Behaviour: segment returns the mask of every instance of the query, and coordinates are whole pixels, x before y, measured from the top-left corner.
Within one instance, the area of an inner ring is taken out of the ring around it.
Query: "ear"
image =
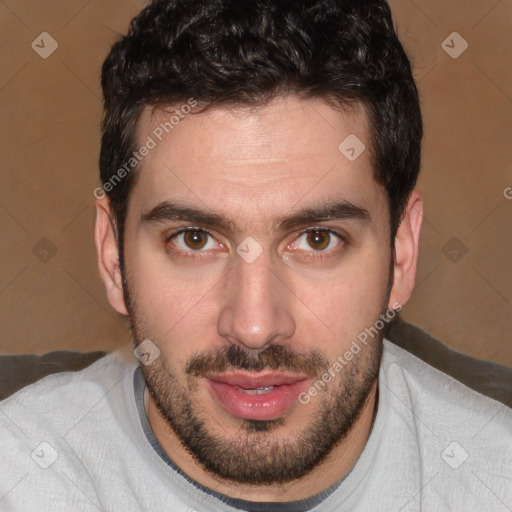
[[[113,308],[119,313],[123,315],[129,315],[124,301],[122,285],[122,278],[119,265],[119,255],[116,232],[116,227],[113,213],[108,198],[106,196],[96,200],[96,218],[94,234],[95,242],[97,253],[97,259],[100,276],[105,286],[108,299]]]
[[[419,243],[423,218],[423,199],[421,194],[418,190],[414,189],[410,195],[403,218],[398,229],[395,239],[394,258],[394,277],[388,307],[396,309],[396,304],[405,305],[409,299],[414,288],[419,248]]]

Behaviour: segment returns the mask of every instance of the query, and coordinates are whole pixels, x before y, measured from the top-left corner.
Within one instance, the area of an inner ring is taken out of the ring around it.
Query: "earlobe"
[[[420,238],[423,218],[423,199],[421,193],[415,188],[410,195],[403,218],[399,227],[395,238],[394,259],[394,279],[389,301],[388,308],[392,308],[399,304],[402,306],[406,304],[410,297],[414,288],[419,249]]]
[[[122,285],[122,278],[119,265],[119,255],[116,232],[115,223],[108,198],[104,197],[96,200],[96,217],[94,233],[95,242],[97,253],[97,259],[100,276],[105,286],[108,299],[113,308],[119,313],[123,315],[129,315],[124,301]]]

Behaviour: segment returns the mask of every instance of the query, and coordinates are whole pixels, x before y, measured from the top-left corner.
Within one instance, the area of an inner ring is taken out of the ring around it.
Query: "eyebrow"
[[[308,224],[333,220],[347,220],[365,224],[371,222],[371,216],[368,210],[352,201],[346,200],[337,200],[307,207],[288,215],[279,217],[273,225],[273,229],[284,231]],[[237,231],[236,224],[224,214],[174,202],[163,201],[147,212],[141,214],[141,224],[162,223],[176,221],[186,221],[233,233]]]

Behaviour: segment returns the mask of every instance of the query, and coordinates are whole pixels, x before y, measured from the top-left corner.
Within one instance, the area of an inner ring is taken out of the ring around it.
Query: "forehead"
[[[381,207],[385,191],[374,180],[370,149],[367,114],[361,106],[341,111],[320,100],[304,100],[294,96],[278,98],[258,109],[216,107],[199,114],[183,113],[189,109],[182,110],[179,118],[174,111],[180,111],[180,105],[154,111],[147,109],[142,113],[137,126],[137,143],[142,145],[151,139],[154,145],[139,165],[137,183],[132,193],[130,210],[141,212],[164,201],[180,200],[208,210],[222,211],[229,215],[236,213],[241,223],[245,219],[270,219],[281,215],[295,206],[306,207],[327,197],[343,199],[362,205],[370,210]]]

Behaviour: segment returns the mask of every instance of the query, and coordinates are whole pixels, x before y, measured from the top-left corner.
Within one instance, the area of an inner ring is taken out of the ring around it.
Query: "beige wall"
[[[98,275],[92,233],[94,218],[93,190],[98,184],[99,123],[101,118],[100,66],[117,34],[124,32],[130,19],[145,3],[133,0],[56,0],[47,3],[30,0],[6,0],[0,4],[0,130],[1,169],[0,204],[1,248],[0,287],[0,353],[42,352],[58,349],[112,349],[129,340],[128,324],[110,308]],[[512,366],[512,235],[512,200],[505,199],[504,190],[512,186],[512,167],[510,147],[512,112],[511,42],[512,3],[507,0],[391,0],[391,4],[403,43],[412,57],[421,95],[426,128],[423,165],[419,185],[427,201],[416,290],[403,316],[459,351]],[[41,53],[51,48],[49,40],[36,37],[46,31],[58,42],[58,49],[45,60],[30,46],[35,39]],[[463,41],[447,36],[456,31],[468,42],[468,49],[455,59],[442,48],[442,44],[455,57]]]

